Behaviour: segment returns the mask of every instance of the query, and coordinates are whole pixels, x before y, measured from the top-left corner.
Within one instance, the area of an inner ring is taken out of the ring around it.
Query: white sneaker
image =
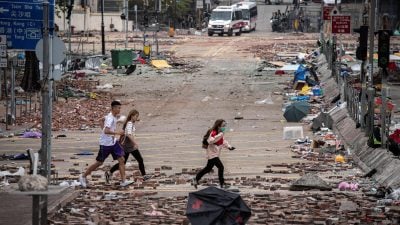
[[[128,180],[123,181],[125,182],[120,183],[121,188],[122,187],[125,187],[129,185],[134,183],[135,182]]]
[[[83,177],[82,173],[79,177],[79,181],[81,185],[83,188],[87,188],[87,181],[86,177]]]

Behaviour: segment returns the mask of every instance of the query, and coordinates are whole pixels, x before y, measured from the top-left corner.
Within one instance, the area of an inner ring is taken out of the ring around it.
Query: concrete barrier
[[[346,108],[338,108],[331,111],[328,115],[324,116],[324,122],[328,127],[332,127],[333,131],[338,135],[344,144],[352,150],[352,157],[359,167],[366,173],[374,169],[377,171],[372,177],[373,178],[382,185],[395,189],[400,188],[400,161],[398,158],[394,158],[393,154],[386,149],[380,148],[372,148],[367,145],[368,138],[360,128],[356,129],[356,123],[351,118]],[[325,101],[329,104],[333,97],[339,93],[339,88],[336,82],[330,76],[326,61],[322,58],[318,58],[318,62],[320,62],[317,72],[322,73],[322,81],[325,82],[324,90],[325,96]]]

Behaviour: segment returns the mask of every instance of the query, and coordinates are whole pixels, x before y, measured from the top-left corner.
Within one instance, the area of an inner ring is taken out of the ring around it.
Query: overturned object
[[[305,175],[304,176],[297,180],[290,186],[290,190],[293,191],[304,191],[308,190],[317,189],[323,191],[331,191],[332,189],[330,185],[315,174],[310,173]]]
[[[46,191],[47,189],[48,184],[48,180],[44,177],[40,175],[28,175],[21,177],[21,178],[18,183],[19,189],[21,191]]]

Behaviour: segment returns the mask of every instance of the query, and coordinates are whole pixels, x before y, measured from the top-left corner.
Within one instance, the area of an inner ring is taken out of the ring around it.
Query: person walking
[[[86,188],[88,184],[87,177],[92,172],[102,165],[107,158],[111,154],[114,160],[118,160],[120,162],[119,166],[119,170],[121,175],[122,183],[121,181],[120,186],[124,187],[134,182],[126,180],[125,171],[124,156],[124,152],[118,141],[116,140],[115,135],[122,135],[125,133],[122,131],[116,131],[116,126],[118,118],[121,108],[121,103],[118,101],[112,101],[111,106],[111,111],[104,119],[103,129],[101,133],[99,143],[100,145],[97,157],[95,163],[88,167],[84,174],[80,175],[79,180],[82,187]]]
[[[203,148],[207,148],[206,152],[208,161],[206,166],[202,170],[198,172],[195,178],[193,178],[193,184],[196,190],[200,180],[203,176],[211,171],[215,165],[218,169],[218,174],[220,186],[222,188],[227,188],[224,179],[224,167],[219,157],[221,153],[222,148],[226,148],[230,150],[236,149],[230,145],[224,138],[224,134],[226,127],[226,123],[224,119],[219,119],[215,121],[215,122],[212,128],[208,130],[204,137],[208,139],[203,141]],[[208,147],[207,145],[208,142]]]
[[[121,143],[125,153],[124,158],[124,163],[125,165],[131,153],[139,165],[139,169],[144,181],[149,179],[153,176],[146,175],[143,159],[139,151],[139,147],[137,142],[134,137],[136,129],[135,126],[135,122],[139,121],[139,112],[133,108],[129,113],[123,126],[124,133],[121,137],[120,142]],[[110,170],[105,172],[106,183],[110,183],[112,175],[119,167],[120,162],[113,166]]]

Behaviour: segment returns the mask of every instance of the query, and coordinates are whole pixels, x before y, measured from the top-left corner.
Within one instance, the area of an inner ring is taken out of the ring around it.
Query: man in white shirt
[[[95,170],[103,164],[107,157],[111,154],[114,160],[118,160],[119,164],[119,168],[122,180],[121,184],[119,185],[123,187],[133,183],[132,181],[126,180],[124,158],[124,151],[116,139],[114,135],[122,135],[125,133],[122,131],[116,131],[117,117],[119,115],[121,108],[121,103],[118,101],[113,101],[111,104],[111,112],[105,117],[104,122],[104,126],[100,138],[99,142],[100,146],[98,154],[96,158],[96,162],[90,166],[88,168],[84,174],[79,177],[80,182],[82,187],[87,188],[87,181],[86,177],[91,174],[91,172]]]

